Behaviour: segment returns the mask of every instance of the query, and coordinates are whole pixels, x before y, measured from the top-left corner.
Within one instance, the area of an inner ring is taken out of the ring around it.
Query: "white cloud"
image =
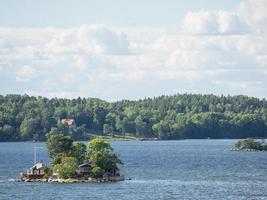
[[[252,28],[256,29],[256,31],[261,32],[266,32],[267,28],[267,1],[265,0],[248,0],[246,1],[241,3],[239,8],[239,12],[241,16]]]
[[[100,97],[108,99],[125,98],[138,98],[142,96],[165,94],[174,91],[228,93],[241,93],[260,96],[267,88],[266,72],[267,68],[267,38],[263,31],[264,14],[259,14],[261,20],[256,21],[254,26],[244,14],[249,6],[254,13],[259,8],[260,0],[247,0],[237,12],[215,11],[207,11],[191,12],[186,15],[181,30],[177,27],[171,29],[167,28],[111,27],[100,25],[83,25],[79,27],[65,28],[0,28],[0,92],[5,93],[26,93],[49,96],[68,97],[87,96]]]
[[[36,71],[33,67],[26,65],[23,66],[17,70],[16,75],[16,81],[26,82],[31,80],[34,76]]]
[[[208,11],[202,10],[204,11],[194,12],[188,12],[182,24],[182,28],[185,33],[194,34],[239,34],[246,33],[250,30],[249,29],[245,22],[240,18],[238,13],[219,11]]]
[[[82,44],[90,53],[91,51],[99,53],[118,54],[125,54],[129,53],[129,48],[128,50],[129,43],[126,35],[122,33],[117,33],[113,31],[112,31],[104,26],[94,25],[89,26],[87,25],[83,25],[78,29],[77,34],[78,40],[84,44]]]
[[[208,10],[203,10],[195,12],[188,12],[183,21],[182,26],[184,32],[191,34],[237,34],[248,33],[251,31],[256,31],[260,32],[266,30],[267,24],[267,0],[246,0],[240,4],[239,9],[235,12],[220,11]]]
[[[129,44],[128,39],[126,35],[122,33],[117,33],[103,25],[82,25],[78,28],[74,29],[65,29],[53,37],[45,46],[46,52],[63,53],[81,53],[81,52],[89,54],[129,54]]]
[[[219,12],[217,15],[218,21],[220,25],[219,30],[220,33],[225,34],[237,34],[248,33],[249,31],[249,29],[246,23],[240,18],[239,14],[235,13],[223,12]]]

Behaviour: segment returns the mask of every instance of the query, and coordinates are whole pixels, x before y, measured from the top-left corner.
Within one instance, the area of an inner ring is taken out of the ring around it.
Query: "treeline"
[[[261,100],[257,98],[244,96],[225,96],[205,95],[179,94],[171,96],[163,96],[135,101],[131,101],[125,100],[112,103],[97,99],[91,98],[63,99],[54,98],[50,99],[42,97],[31,97],[27,95],[12,95],[0,96],[0,141],[42,140],[46,140],[46,135],[53,128],[57,128],[65,134],[70,135],[76,140],[87,140],[91,133],[103,135],[131,135],[142,138],[176,139],[199,138],[262,138],[267,137],[267,103],[265,99]],[[68,125],[62,124],[61,120],[70,118],[74,119],[76,123],[77,128],[70,128]]]

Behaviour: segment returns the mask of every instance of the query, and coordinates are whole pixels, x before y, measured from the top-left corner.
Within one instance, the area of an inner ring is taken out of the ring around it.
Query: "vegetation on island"
[[[255,140],[251,138],[246,138],[248,139],[240,140],[235,144],[235,148],[232,150],[241,151],[249,151],[253,150],[262,151],[267,151],[267,143],[266,145],[265,140]]]
[[[27,95],[8,95],[4,96],[0,95],[0,141],[14,141],[37,140],[42,141],[46,140],[45,135],[55,128],[60,131],[65,135],[71,136],[75,140],[87,140],[93,135],[100,135],[110,137],[115,136],[129,136],[141,138],[180,139],[185,139],[192,138],[196,139],[207,138],[267,138],[267,101],[252,97],[242,96],[223,96],[207,95],[179,94],[171,96],[163,96],[135,101],[124,100],[111,103],[102,100],[90,98],[65,99],[38,97],[31,97]],[[71,119],[75,119],[76,127],[74,128],[62,123],[62,119]]]
[[[45,172],[47,177],[51,176],[52,173],[58,173],[59,177],[63,179],[74,178],[78,177],[77,170],[80,164],[89,163],[92,167],[92,178],[102,178],[105,172],[118,169],[117,164],[122,164],[121,160],[119,159],[117,154],[114,153],[110,143],[105,140],[98,138],[94,139],[89,142],[87,146],[81,142],[73,142],[73,139],[69,136],[62,135],[64,134],[57,129],[53,129],[47,136],[47,144],[48,154],[51,160],[51,169],[47,168]]]

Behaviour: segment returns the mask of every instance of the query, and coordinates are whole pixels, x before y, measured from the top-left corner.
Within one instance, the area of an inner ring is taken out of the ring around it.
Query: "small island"
[[[258,141],[259,140],[255,140],[251,138],[246,138],[248,139],[240,140],[237,142],[232,150],[235,151],[267,151],[267,145],[264,140]]]
[[[47,136],[47,144],[48,154],[51,160],[50,167],[46,166],[41,162],[38,162],[25,173],[20,173],[20,177],[21,181],[30,182],[46,182],[65,183],[88,182],[107,182],[120,181],[124,180],[124,176],[120,175],[118,164],[123,164],[122,162],[114,152],[109,142],[100,138],[96,138],[90,141],[87,146],[81,142],[73,142],[73,140],[70,136],[66,136],[56,129],[53,129]]]

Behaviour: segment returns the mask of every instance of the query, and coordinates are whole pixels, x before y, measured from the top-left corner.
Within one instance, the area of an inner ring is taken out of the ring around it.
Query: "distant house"
[[[77,170],[78,175],[80,176],[84,176],[89,175],[87,176],[91,175],[92,171],[92,167],[91,164],[87,163],[79,165],[78,169]]]
[[[104,175],[105,176],[111,177],[112,176],[120,176],[120,172],[119,169],[114,169],[112,170],[105,170]]]
[[[40,179],[44,177],[45,173],[44,174],[44,169],[45,165],[41,162],[39,162],[37,163],[28,170],[27,173],[20,173],[20,176],[22,180],[33,179]]]
[[[44,164],[42,162],[38,162],[38,163],[31,167],[29,171],[30,174],[37,175],[44,175],[44,169],[43,171],[44,167]]]
[[[76,129],[76,124],[74,119],[68,118],[70,119],[62,119],[61,122],[62,124],[67,126],[72,129]]]
[[[103,179],[107,180],[108,181],[119,181],[124,180],[124,176],[120,175],[120,171],[117,167],[117,169],[109,170],[105,170],[104,174],[103,175]]]

